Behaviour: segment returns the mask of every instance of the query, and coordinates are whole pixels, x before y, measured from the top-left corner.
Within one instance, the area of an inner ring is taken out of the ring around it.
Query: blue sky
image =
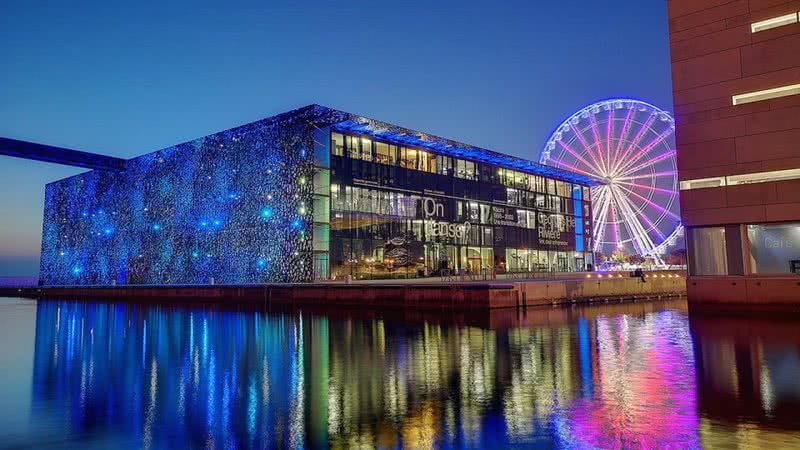
[[[51,2],[5,0],[0,6],[0,135],[124,157],[131,157],[311,103],[318,103],[534,160],[546,138],[562,119],[594,100],[618,96],[638,97],[672,111],[666,1],[618,0],[606,2],[583,0],[536,1],[272,2],[196,2],[191,6],[170,2]],[[44,185],[82,170],[0,156],[0,275],[36,275],[38,266]]]

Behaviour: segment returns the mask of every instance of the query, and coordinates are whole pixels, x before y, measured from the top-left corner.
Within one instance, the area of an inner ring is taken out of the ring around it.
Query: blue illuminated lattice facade
[[[312,182],[314,166],[313,137],[318,121],[335,120],[336,112],[316,107],[309,107],[171,147],[130,160],[125,172],[92,171],[49,184],[46,191],[40,280],[45,284],[207,284],[211,282],[231,284],[310,281],[312,277]]]

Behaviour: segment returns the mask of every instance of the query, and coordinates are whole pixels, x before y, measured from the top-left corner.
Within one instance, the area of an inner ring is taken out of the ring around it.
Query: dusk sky
[[[222,2],[180,7],[170,2],[41,2],[28,0],[0,2],[0,136],[39,142],[128,158],[312,103],[317,103],[533,160],[552,130],[567,116],[595,100],[619,96],[641,98],[671,112],[672,108],[666,5],[664,0],[469,2],[402,1],[294,2]],[[45,184],[83,171],[79,169],[0,156],[0,275],[37,275]]]

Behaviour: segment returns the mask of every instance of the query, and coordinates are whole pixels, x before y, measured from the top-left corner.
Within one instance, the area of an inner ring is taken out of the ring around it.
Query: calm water
[[[689,317],[683,303],[630,304],[574,309],[495,313],[487,317],[390,315],[378,316],[300,312],[222,311],[218,309],[0,299],[0,446],[82,448],[384,447],[460,447],[493,448],[508,446],[546,448],[778,448],[800,446],[800,322]]]

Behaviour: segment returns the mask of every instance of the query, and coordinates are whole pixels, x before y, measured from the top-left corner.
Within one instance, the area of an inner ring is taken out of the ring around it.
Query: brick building
[[[690,302],[694,304],[744,303],[758,306],[800,305],[800,0],[669,0],[668,4],[679,179],[681,190],[681,214],[686,227],[690,276],[688,285]]]

